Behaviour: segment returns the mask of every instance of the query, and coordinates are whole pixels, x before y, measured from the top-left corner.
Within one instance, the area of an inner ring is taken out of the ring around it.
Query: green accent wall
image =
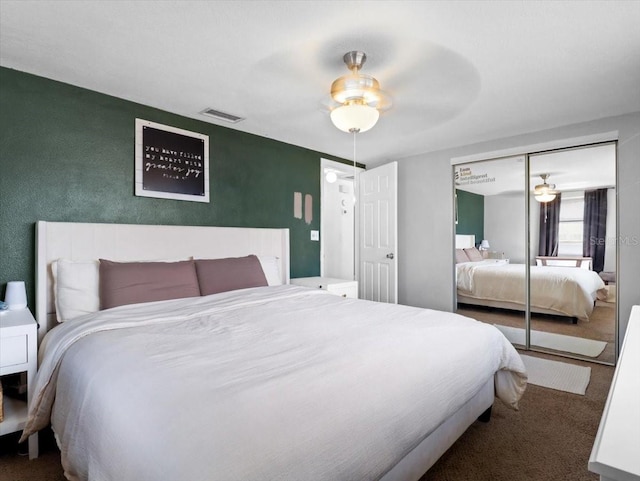
[[[320,157],[347,162],[307,149],[211,124],[81,88],[5,68],[0,69],[0,292],[4,296],[5,283],[11,280],[26,280],[30,307],[34,308],[35,222],[39,220],[77,222],[290,228],[291,277],[316,276],[320,271],[320,243],[310,240],[310,230],[320,230]],[[134,150],[136,117],[146,120],[208,135],[210,144],[210,203],[203,203],[139,197],[134,195]],[[294,191],[313,195],[313,220],[310,225],[292,215]]]
[[[456,234],[475,234],[476,244],[479,244],[484,238],[484,196],[456,189],[457,200],[458,220],[456,227]]]

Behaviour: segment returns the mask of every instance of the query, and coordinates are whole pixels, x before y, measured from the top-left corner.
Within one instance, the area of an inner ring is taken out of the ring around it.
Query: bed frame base
[[[476,395],[464,405],[426,438],[381,478],[381,481],[418,481],[454,443],[467,429],[474,422],[488,411],[490,412],[494,399],[494,377],[492,376]]]
[[[478,299],[470,297],[457,293],[457,304],[464,304],[489,308],[493,308],[523,312],[525,311],[525,306],[515,303],[491,300]],[[578,320],[577,318],[555,310],[535,307],[531,307],[531,313],[544,314],[558,317],[559,318],[570,319],[573,324],[577,324]]]
[[[491,406],[486,410],[478,417],[478,421],[485,423],[487,423],[490,421],[491,417],[492,410],[492,406]]]

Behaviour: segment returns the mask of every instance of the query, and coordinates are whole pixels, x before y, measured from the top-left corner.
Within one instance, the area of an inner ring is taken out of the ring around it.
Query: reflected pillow
[[[469,259],[467,255],[463,249],[456,249],[456,263],[458,263],[469,262]]]
[[[471,248],[465,248],[464,251],[471,262],[483,261],[484,259],[482,255],[479,250],[475,247]]]

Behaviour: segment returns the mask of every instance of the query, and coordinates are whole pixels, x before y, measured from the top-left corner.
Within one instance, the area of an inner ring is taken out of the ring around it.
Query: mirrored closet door
[[[531,313],[531,348],[599,362],[615,363],[616,313],[616,171],[616,143],[604,144],[529,155],[530,191],[530,235],[531,271],[530,286],[532,302]],[[538,297],[541,302],[534,306],[533,297]],[[548,294],[543,291],[547,288],[554,290]]]
[[[500,329],[511,342],[519,346],[526,346],[525,316],[527,295],[526,280],[526,223],[524,214],[526,210],[526,173],[524,156],[520,156],[456,165],[454,169],[456,208],[456,286],[458,313],[493,324]]]
[[[583,147],[454,165],[456,253],[455,261],[457,313],[496,325],[515,346],[609,364],[615,363],[617,314],[616,297],[617,263],[616,240],[616,146],[614,142]]]

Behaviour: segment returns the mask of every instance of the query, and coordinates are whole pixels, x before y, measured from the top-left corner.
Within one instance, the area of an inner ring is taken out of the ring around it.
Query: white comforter
[[[514,408],[526,385],[526,372],[519,355],[495,327],[450,313],[342,298],[324,292],[291,285],[248,289],[204,297],[118,307],[69,321],[51,330],[41,348],[41,362],[24,437],[51,421],[61,449],[63,466],[68,479],[157,481],[166,480],[361,480],[378,478],[473,396],[496,371],[496,395]]]
[[[532,307],[548,309],[569,316],[588,321],[593,310],[594,302],[597,298],[606,298],[604,283],[597,273],[582,268],[551,266],[530,266],[530,301]],[[456,265],[457,282],[458,292],[469,297],[487,300],[509,302],[525,306],[525,264],[511,264],[498,260],[487,260],[485,261],[460,263]]]

